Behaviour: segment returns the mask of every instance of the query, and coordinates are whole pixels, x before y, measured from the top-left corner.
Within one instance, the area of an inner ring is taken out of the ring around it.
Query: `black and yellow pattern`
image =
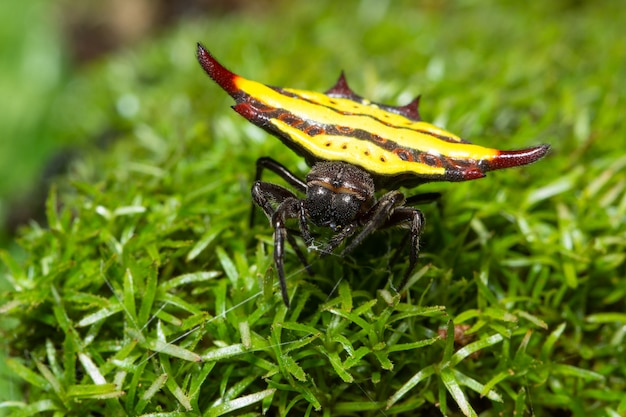
[[[549,146],[545,145],[514,151],[502,151],[472,144],[453,134],[421,120],[418,110],[419,97],[405,106],[394,107],[372,102],[357,95],[350,90],[342,74],[335,86],[325,93],[273,87],[243,78],[227,70],[202,46],[198,44],[198,58],[205,71],[226,91],[236,100],[235,110],[251,122],[267,130],[300,155],[304,156],[310,165],[318,161],[343,161],[357,166],[371,173],[378,185],[386,186],[413,185],[429,181],[463,181],[484,177],[487,171],[522,165],[536,161],[547,153]]]

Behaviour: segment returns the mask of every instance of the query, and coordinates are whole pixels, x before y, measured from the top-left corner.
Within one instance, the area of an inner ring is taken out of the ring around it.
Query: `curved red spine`
[[[234,97],[241,91],[237,86],[235,80],[239,77],[227,69],[223,66],[199,43],[197,45],[197,54],[198,60],[202,67],[209,76],[228,93]]]
[[[519,150],[503,151],[499,151],[499,155],[489,161],[489,170],[495,170],[519,166],[529,164],[534,162],[546,155],[550,147],[551,146],[545,144],[538,146]]]

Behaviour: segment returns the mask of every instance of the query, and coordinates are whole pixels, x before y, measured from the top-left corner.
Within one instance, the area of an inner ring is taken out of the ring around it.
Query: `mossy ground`
[[[2,295],[1,311],[13,391],[21,391],[21,401],[2,403],[7,415],[255,415],[262,412],[285,415],[425,415],[437,409],[444,415],[532,415],[617,416],[626,414],[625,304],[626,290],[626,131],[622,122],[626,87],[626,51],[622,7],[613,2],[564,2],[513,6],[502,3],[387,2],[289,3],[254,15],[243,13],[196,20],[81,72],[55,98],[53,130],[65,141],[108,137],[106,149],[85,148],[48,195],[46,226],[31,225],[20,234],[21,251],[0,251],[10,289]],[[286,258],[292,309],[283,306],[272,271],[271,229],[259,212],[253,229],[248,224],[255,158],[270,155],[303,175],[307,168],[297,156],[228,109],[232,100],[204,75],[194,59],[195,42],[202,41],[226,66],[247,77],[273,85],[325,91],[343,68],[354,91],[376,101],[399,105],[422,93],[421,116],[478,144],[506,149],[549,143],[553,152],[535,165],[490,174],[485,180],[456,184],[428,184],[417,191],[442,191],[441,205],[423,206],[427,221],[419,266],[406,299],[398,297],[389,285],[390,276],[400,277],[407,263],[391,261],[403,237],[397,230],[379,234],[347,258],[309,256],[316,276],[308,277],[292,253]]]

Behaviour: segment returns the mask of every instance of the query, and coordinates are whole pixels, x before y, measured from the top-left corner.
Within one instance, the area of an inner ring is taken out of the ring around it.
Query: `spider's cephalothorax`
[[[313,224],[330,228],[337,233],[369,211],[374,202],[374,185],[371,176],[357,167],[341,162],[320,162],[313,166],[306,178],[307,193],[306,198],[302,201],[303,209]]]
[[[332,228],[335,233],[322,252],[329,253],[360,228],[361,230],[345,248],[342,255],[349,253],[371,233],[381,228],[406,225],[410,230],[409,266],[400,287],[404,286],[417,261],[419,246],[419,238],[423,222],[422,213],[417,209],[403,206],[405,202],[405,196],[397,191],[389,192],[376,201],[374,194],[374,182],[371,175],[356,166],[342,162],[317,162],[306,177],[306,182],[301,181],[279,163],[269,158],[262,158],[257,161],[257,178],[261,175],[262,169],[270,169],[285,179],[307,196],[301,199],[289,190],[275,184],[257,180],[252,187],[252,199],[266,213],[274,228],[274,257],[284,302],[289,305],[285,280],[283,263],[285,239],[289,241],[297,252],[301,260],[307,265],[302,254],[288,232],[286,225],[287,219],[297,219],[302,237],[309,246],[313,241],[308,225],[309,221],[317,226]]]
[[[280,164],[268,158],[261,158],[257,163],[256,181],[252,190],[253,199],[265,212],[275,230],[275,260],[284,300],[288,301],[284,279],[283,260],[285,239],[291,244],[302,262],[306,265],[304,257],[285,227],[285,220],[297,218],[304,240],[311,244],[308,222],[333,229],[335,233],[326,250],[332,250],[357,230],[362,229],[345,248],[344,253],[349,252],[374,230],[387,226],[404,225],[409,226],[411,239],[409,266],[403,282],[414,268],[417,259],[419,235],[423,222],[421,213],[416,209],[405,206],[405,199],[401,192],[391,191],[375,201],[373,188],[395,190],[400,187],[413,187],[429,181],[465,181],[485,177],[486,172],[533,163],[547,154],[550,145],[541,145],[524,149],[507,151],[479,146],[422,120],[418,109],[419,97],[402,106],[391,106],[364,99],[350,90],[343,73],[332,88],[323,93],[268,86],[236,75],[220,64],[205,48],[198,44],[198,60],[209,76],[236,100],[234,110],[251,122],[276,136],[287,146],[305,159],[312,169],[305,183]],[[306,197],[302,200],[284,187],[260,181],[263,169],[274,171]]]

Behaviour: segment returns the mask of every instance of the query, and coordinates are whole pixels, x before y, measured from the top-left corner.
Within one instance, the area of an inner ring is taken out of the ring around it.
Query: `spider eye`
[[[307,197],[305,201],[305,207],[313,223],[320,226],[328,226],[332,221],[332,214],[330,209],[334,193],[329,189],[319,185],[309,185],[307,192]]]
[[[336,225],[347,225],[355,219],[361,207],[361,202],[354,194],[347,194],[337,194],[333,204],[333,209]]]
[[[314,198],[327,199],[331,198],[334,193],[329,189],[322,186],[311,186],[313,187],[309,187],[309,191],[308,193],[310,198]]]
[[[336,192],[328,188],[321,185],[309,185],[305,206],[312,222],[319,226],[330,227],[336,230],[353,222],[360,210],[363,202],[355,195],[350,193]]]

